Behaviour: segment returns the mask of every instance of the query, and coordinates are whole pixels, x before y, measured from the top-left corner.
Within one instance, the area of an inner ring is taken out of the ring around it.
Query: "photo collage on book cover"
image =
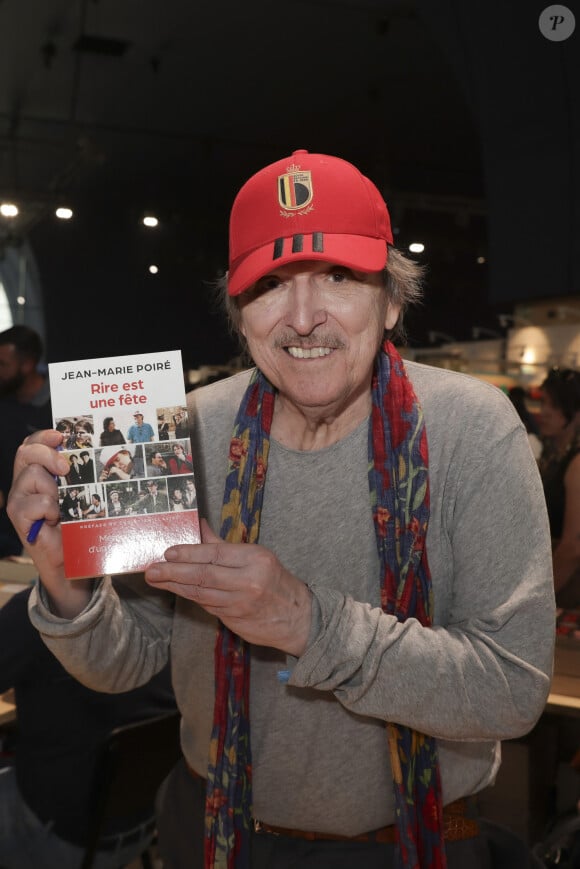
[[[133,516],[137,514],[164,513],[197,509],[187,409],[183,406],[158,408],[151,419],[147,410],[121,419],[108,415],[92,415],[62,417],[55,420],[55,427],[64,434],[62,452],[71,468],[67,474],[58,478],[61,521],[65,522]]]

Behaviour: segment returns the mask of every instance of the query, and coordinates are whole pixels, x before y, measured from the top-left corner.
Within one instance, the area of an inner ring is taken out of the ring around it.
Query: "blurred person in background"
[[[40,335],[33,329],[24,325],[16,325],[0,333],[0,553],[0,557],[22,554],[22,545],[6,513],[4,502],[12,481],[12,474],[15,453],[23,438],[35,431],[52,425],[52,419],[48,378],[40,367],[44,349]]]
[[[109,694],[91,690],[70,676],[47,648],[29,620],[27,610],[30,589],[26,589],[11,598],[0,610],[0,693],[14,688],[18,725],[12,751],[12,763],[0,771],[0,867],[10,869],[77,869],[81,865],[90,819],[91,786],[100,747],[112,729],[126,723],[156,716],[176,709],[168,665],[144,685],[131,691]],[[129,828],[126,819],[119,818],[109,825],[93,864],[94,869],[117,869],[136,857],[152,838],[154,831],[138,824],[144,819],[132,820]]]
[[[514,386],[508,390],[508,395],[526,429],[531,449],[535,459],[539,460],[543,447],[539,431],[539,426],[527,405],[527,395],[525,389],[520,386]]]
[[[553,551],[554,580],[557,605],[568,609],[580,607],[580,372],[564,368],[553,368],[541,385],[540,431],[545,444],[539,464],[547,505]]]

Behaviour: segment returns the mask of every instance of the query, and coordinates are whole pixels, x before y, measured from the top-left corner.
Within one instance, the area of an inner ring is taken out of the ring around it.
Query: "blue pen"
[[[31,526],[26,538],[27,542],[31,544],[35,542],[42,526],[45,520],[44,521],[44,517],[39,519],[34,520]],[[56,448],[60,452],[63,448],[62,444]],[[52,476],[58,484],[58,476],[54,475]]]
[[[34,520],[28,533],[26,539],[28,543],[34,543],[37,538],[41,528],[44,522],[44,518]]]

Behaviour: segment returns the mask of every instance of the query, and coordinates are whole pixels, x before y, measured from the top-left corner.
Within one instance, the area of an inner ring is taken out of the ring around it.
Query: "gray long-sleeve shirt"
[[[352,835],[394,822],[393,792],[384,721],[396,721],[437,737],[445,803],[491,784],[500,762],[499,740],[527,733],[541,713],[549,690],[554,640],[554,605],[549,534],[542,488],[524,429],[506,397],[496,388],[466,376],[409,362],[405,363],[424,412],[430,454],[431,514],[427,542],[435,600],[434,628],[425,628],[412,618],[402,625],[379,609],[379,564],[368,491],[366,421],[342,441],[316,452],[293,451],[272,440],[259,541],[275,552],[285,566],[313,588],[314,606],[309,646],[298,661],[272,649],[252,647],[251,732],[254,775],[254,816],[272,824]],[[215,620],[188,601],[167,599],[133,580],[131,594],[118,597],[107,578],[98,587],[87,609],[71,622],[54,617],[36,594],[31,602],[31,617],[56,655],[81,681],[101,690],[122,691],[143,682],[162,666],[171,643],[175,692],[183,715],[182,740],[187,761],[203,775],[206,767],[213,709]],[[244,373],[189,394],[199,511],[218,530],[232,422],[250,374]],[[277,675],[290,668],[290,681],[284,684]]]

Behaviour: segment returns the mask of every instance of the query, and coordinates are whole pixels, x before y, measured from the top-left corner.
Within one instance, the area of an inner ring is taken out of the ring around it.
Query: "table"
[[[12,703],[4,700],[0,696],[0,725],[8,724],[16,720],[16,706]]]
[[[546,711],[580,718],[580,643],[557,639],[556,643],[554,663],[554,672],[547,704]]]
[[[38,573],[36,568],[30,559],[23,557],[17,558],[6,558],[0,559],[0,608],[11,598],[9,597],[27,587],[36,580]]]
[[[25,586],[31,584],[38,576],[38,571],[31,559],[24,557],[14,557],[10,558],[0,558],[0,582],[17,583]]]
[[[575,717],[580,717],[580,673],[578,676],[555,672],[552,680],[551,687],[546,706],[546,712],[560,714]]]

